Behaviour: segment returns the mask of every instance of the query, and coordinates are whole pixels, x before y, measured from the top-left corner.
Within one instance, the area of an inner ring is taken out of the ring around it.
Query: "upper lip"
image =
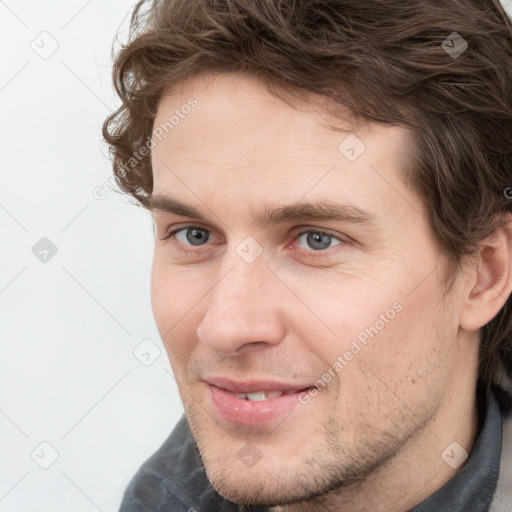
[[[251,393],[261,391],[267,392],[274,391],[280,391],[284,392],[291,391],[298,391],[303,389],[307,389],[315,386],[312,384],[296,384],[286,383],[275,381],[250,379],[252,380],[237,381],[227,377],[219,376],[209,376],[209,377],[202,379],[209,384],[235,393]]]

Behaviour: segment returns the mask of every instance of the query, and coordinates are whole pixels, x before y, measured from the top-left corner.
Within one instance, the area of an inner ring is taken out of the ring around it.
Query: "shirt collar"
[[[498,479],[500,463],[502,438],[502,418],[500,409],[493,393],[490,393],[487,404],[486,413],[482,428],[476,441],[471,455],[465,466],[448,482],[436,492],[409,512],[440,512],[445,511],[454,512],[471,510],[473,512],[487,512],[492,501]]]

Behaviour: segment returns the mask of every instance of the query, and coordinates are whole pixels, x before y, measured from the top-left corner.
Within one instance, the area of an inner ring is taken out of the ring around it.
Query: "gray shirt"
[[[240,507],[228,501],[218,494],[208,479],[194,439],[184,415],[163,444],[141,467],[131,481],[125,492],[123,501],[119,512],[239,512]],[[487,404],[481,429],[468,462],[455,476],[440,489],[409,512],[487,512],[492,501],[499,474],[502,437],[502,414],[495,397],[491,394]],[[248,512],[266,512],[268,508],[255,506],[242,509]]]

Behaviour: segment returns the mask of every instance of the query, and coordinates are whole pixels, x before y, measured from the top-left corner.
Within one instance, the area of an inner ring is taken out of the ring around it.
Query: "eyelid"
[[[344,235],[334,233],[329,230],[315,226],[311,226],[306,228],[302,228],[299,232],[293,235],[291,242],[287,243],[287,248],[292,247],[295,252],[309,259],[327,259],[333,256],[334,253],[345,248],[345,246],[351,242],[350,238]],[[322,250],[316,250],[309,248],[299,247],[297,244],[301,236],[302,236],[308,233],[317,233],[324,234],[340,243],[338,243]]]
[[[353,242],[348,236],[317,226],[297,226],[292,232],[289,239],[284,244],[286,248],[293,247],[294,251],[310,259],[319,258],[327,258],[332,256],[333,251],[342,250],[345,245]],[[294,246],[298,239],[303,235],[311,232],[324,234],[338,241],[340,243],[322,250],[307,249],[300,247]],[[165,241],[172,238],[176,239],[175,235],[179,232],[189,229],[200,229],[206,231],[211,235],[215,235],[214,231],[198,223],[186,223],[188,224],[175,225],[168,229],[168,232],[158,240]],[[211,244],[209,240],[206,244],[196,246],[185,244],[177,241],[182,247],[181,251],[197,254],[204,250]]]
[[[299,227],[300,231],[294,236],[297,237],[303,235],[303,234],[312,232],[317,233],[325,234],[334,238],[341,240],[339,241],[343,241],[341,237],[344,236],[331,230],[323,228],[316,226],[308,226],[306,227]],[[349,238],[347,237],[345,236],[345,238]]]
[[[213,233],[211,229],[205,227],[198,224],[192,224],[187,224],[181,225],[175,225],[168,229],[163,237],[159,238],[159,240],[164,241],[174,237],[179,232],[188,229],[195,229],[193,228],[200,229],[206,231],[211,235]]]
[[[328,229],[323,228],[316,226],[300,226],[295,228],[295,230],[301,230],[293,235],[294,239],[307,233],[312,232],[322,233],[337,239],[342,242],[344,241],[348,241],[349,237],[345,235],[340,235],[339,233],[335,233]],[[175,229],[168,228],[165,233],[163,237],[159,238],[160,240],[164,240],[175,234],[180,231],[185,229],[198,228],[207,231],[211,234],[212,230],[199,224],[188,224],[173,226]],[[343,240],[342,236],[347,239],[348,240]]]
[[[336,232],[332,230],[323,228],[316,226],[310,226],[304,227],[302,226],[297,229],[301,230],[294,234],[292,236],[294,242],[297,239],[301,236],[307,233],[318,233],[327,235],[337,240],[342,243],[349,243],[354,241],[350,237],[344,234]]]

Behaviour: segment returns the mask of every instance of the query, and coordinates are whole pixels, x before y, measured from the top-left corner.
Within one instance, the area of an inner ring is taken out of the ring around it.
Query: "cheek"
[[[402,420],[413,420],[409,413],[413,411],[428,413],[427,409],[435,408],[440,402],[449,384],[456,331],[453,315],[448,305],[442,302],[438,287],[424,283],[423,287],[408,295],[404,293],[398,294],[401,310],[379,330],[374,318],[372,323],[373,329],[367,324],[363,332],[368,334],[365,345],[359,343],[361,350],[340,374],[345,401],[350,405],[356,402],[365,404],[379,417],[388,415],[389,410],[394,410]]]
[[[379,275],[343,272],[320,275],[314,279],[297,281],[294,288],[301,301],[307,308],[299,307],[289,308],[293,312],[293,324],[297,334],[304,333],[303,339],[317,355],[326,361],[335,361],[337,357],[350,349],[353,341],[358,340],[362,345],[372,339],[368,331],[379,336],[400,317],[402,306],[399,300],[400,294],[395,283],[384,281]],[[317,343],[320,335],[322,342]],[[384,270],[380,275],[385,275]]]
[[[190,273],[181,272],[175,267],[166,264],[159,254],[155,251],[151,275],[151,301],[154,318],[163,343],[170,357],[179,357],[187,352],[189,344],[185,343],[187,339],[191,339],[195,332],[194,323],[200,307],[199,298],[203,295],[198,289],[201,281],[197,279],[190,279]]]
[[[402,267],[397,265],[398,272],[380,272],[378,276],[333,276],[312,287],[304,287],[300,290],[301,298],[323,322],[315,321],[319,328],[316,332],[322,332],[321,343],[317,343],[319,337],[312,334],[313,329],[302,330],[302,341],[327,365],[326,372],[330,369],[354,392],[361,383],[370,378],[380,380],[387,385],[398,390],[405,380],[428,386],[434,382],[437,386],[447,382],[452,348],[457,332],[456,316],[447,302],[442,300],[440,278],[435,272],[425,279],[425,274],[412,266],[406,268],[402,262]],[[296,327],[302,325],[304,316],[295,315]],[[414,289],[415,283],[422,282]]]
[[[175,287],[171,286],[172,278],[171,274],[167,272],[158,255],[157,251],[155,250],[152,267],[151,276],[151,301],[154,317],[162,337],[166,330],[170,328],[172,324],[169,315],[174,309],[175,303]]]

